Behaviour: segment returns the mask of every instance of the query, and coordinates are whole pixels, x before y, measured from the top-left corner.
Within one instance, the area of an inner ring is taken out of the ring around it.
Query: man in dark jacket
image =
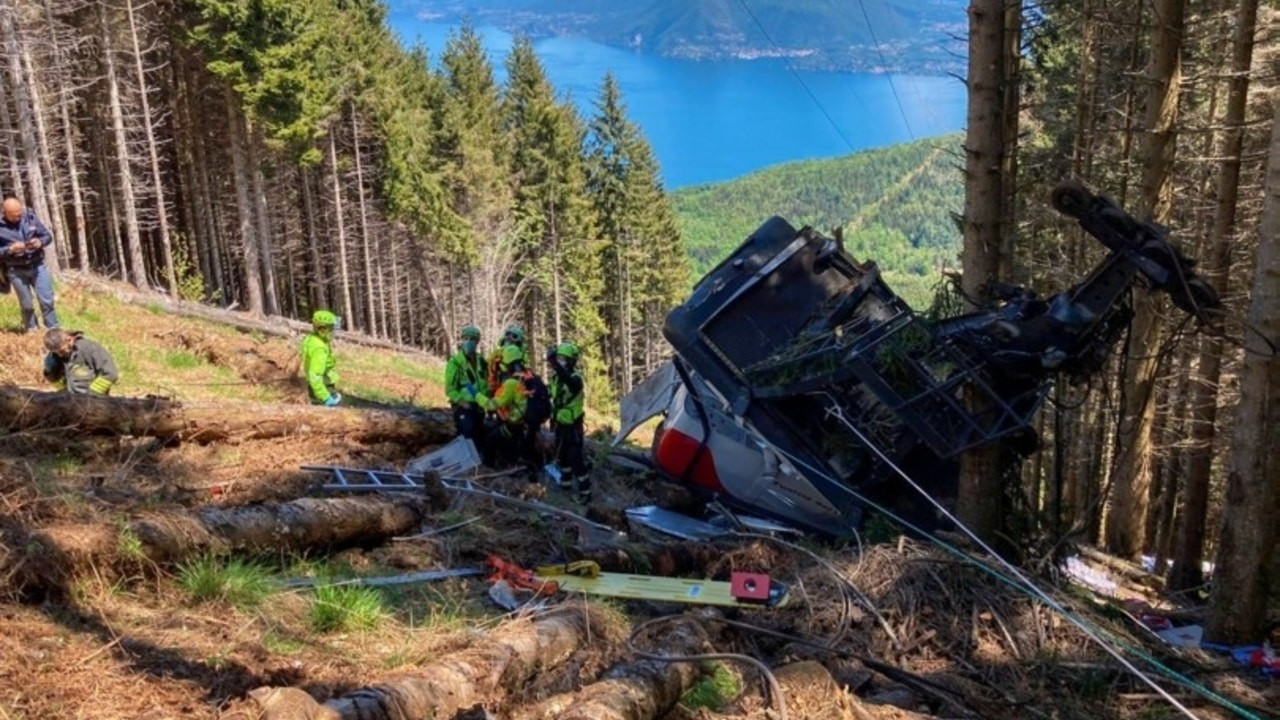
[[[25,208],[15,196],[5,196],[0,214],[0,261],[7,279],[17,293],[24,326],[27,332],[34,332],[39,328],[32,298],[38,299],[46,329],[54,329],[59,327],[54,307],[54,293],[51,275],[44,262],[45,249],[52,241],[52,236],[31,210]]]
[[[43,343],[48,351],[44,364],[44,377],[59,389],[75,394],[108,395],[112,386],[119,380],[119,374],[113,358],[101,345],[84,337],[81,333],[54,329],[47,331]]]

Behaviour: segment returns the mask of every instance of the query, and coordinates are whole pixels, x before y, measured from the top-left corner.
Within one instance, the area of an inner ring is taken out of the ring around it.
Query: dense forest
[[[959,510],[963,520],[989,537],[1017,537],[1050,552],[1068,538],[1101,544],[1111,553],[1136,561],[1142,557],[1167,579],[1167,589],[1202,601],[1205,560],[1216,563],[1208,637],[1254,642],[1265,632],[1268,595],[1280,589],[1276,512],[1280,509],[1280,469],[1273,450],[1280,441],[1280,322],[1277,223],[1280,219],[1280,138],[1275,120],[1280,58],[1275,5],[1250,0],[1044,1],[1027,11],[1000,0],[976,0],[970,5],[969,112],[966,138],[963,288],[971,303],[986,303],[995,280],[1037,287],[1059,287],[1083,277],[1102,256],[1102,247],[1057,216],[1043,203],[1048,189],[1064,177],[1078,177],[1134,212],[1165,226],[1225,301],[1223,312],[1188,314],[1172,306],[1166,294],[1135,290],[1128,303],[1133,323],[1092,383],[1060,384],[1038,420],[1043,449],[1017,471],[999,448],[971,453],[963,459]]]
[[[104,273],[184,297],[299,318],[322,306],[340,312],[347,328],[445,354],[461,326],[475,322],[492,340],[507,323],[522,322],[538,345],[572,338],[586,349],[594,397],[605,401],[656,364],[663,353],[658,323],[688,283],[683,251],[652,151],[626,114],[618,86],[602,77],[595,117],[584,118],[556,95],[527,39],[518,43],[507,60],[506,85],[500,88],[475,32],[464,26],[433,59],[425,48],[403,49],[385,25],[386,7],[377,0],[231,0],[22,2],[0,7],[5,57],[0,123],[7,184],[48,220],[58,242],[54,264]]]
[[[927,307],[932,301],[942,268],[956,268],[961,237],[954,219],[963,207],[963,179],[960,169],[960,136],[944,136],[830,159],[805,161],[769,168],[732,181],[678,190],[673,195],[678,222],[697,278],[725,257],[770,214],[780,215],[797,227],[808,225],[825,232],[837,227],[843,230],[847,250],[859,261],[874,260],[893,289],[917,308]]]

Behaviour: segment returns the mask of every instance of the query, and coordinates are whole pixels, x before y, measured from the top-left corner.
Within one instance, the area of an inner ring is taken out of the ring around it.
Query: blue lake
[[[669,59],[607,46],[577,37],[537,39],[533,44],[558,92],[571,98],[586,119],[596,114],[593,105],[606,71],[615,73],[629,118],[640,127],[660,162],[665,185],[669,189],[734,178],[771,165],[810,158],[829,157],[955,131],[964,127],[966,90],[958,79],[947,77],[874,75],[792,70],[780,59],[701,62]],[[392,10],[388,21],[404,43],[425,45],[434,64],[455,26],[419,20],[410,12]],[[500,82],[505,78],[502,63],[512,44],[512,36],[493,27],[477,27]]]

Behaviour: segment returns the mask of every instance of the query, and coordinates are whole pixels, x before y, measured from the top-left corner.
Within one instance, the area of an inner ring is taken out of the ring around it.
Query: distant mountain
[[[876,260],[890,286],[916,309],[927,307],[943,266],[957,267],[961,238],[951,215],[963,209],[963,181],[958,162],[963,137],[951,134],[830,159],[801,161],[768,168],[734,180],[682,189],[673,193],[677,217],[696,279],[728,255],[771,215],[781,215],[797,228],[807,224],[827,234],[834,227],[843,227],[846,249],[858,260]]]
[[[430,20],[454,21],[469,17],[477,25],[491,25],[536,37],[571,35],[587,37],[602,43],[686,59],[755,59],[765,57],[788,57],[796,67],[863,72],[902,72],[920,74],[963,73],[966,20],[966,0],[646,0],[389,0],[393,9]]]

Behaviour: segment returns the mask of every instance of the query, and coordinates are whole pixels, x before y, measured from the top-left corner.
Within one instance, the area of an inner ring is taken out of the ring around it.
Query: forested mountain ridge
[[[453,0],[390,0],[393,11],[411,13],[422,19],[452,21],[464,18],[537,37],[565,35],[583,36],[605,44],[686,59],[754,59],[785,56],[793,66],[850,72],[890,72],[924,74],[964,73],[962,37],[966,3],[956,0],[890,0],[864,3],[858,8],[840,0],[688,0],[673,2],[664,0],[630,3],[607,0],[487,0],[481,4]]]
[[[678,190],[673,195],[679,225],[697,278],[734,250],[769,215],[780,215],[797,227],[807,224],[823,232],[843,227],[846,247],[858,260],[876,260],[892,287],[915,307],[927,306],[942,267],[956,267],[960,238],[953,216],[963,209],[963,178],[958,168],[959,136],[950,135],[829,159],[802,161],[769,168],[732,181]]]

